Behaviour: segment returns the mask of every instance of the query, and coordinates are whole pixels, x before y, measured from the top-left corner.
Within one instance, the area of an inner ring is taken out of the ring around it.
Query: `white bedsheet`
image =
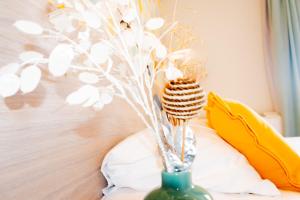
[[[272,197],[262,196],[247,194],[224,194],[220,193],[210,192],[215,200],[300,200],[300,193],[296,192],[286,191],[281,190],[281,194],[280,196]],[[147,193],[148,192],[141,192],[126,188],[121,188],[114,191],[108,196],[102,198],[102,200],[142,200]],[[294,138],[286,138],[287,143],[300,155],[300,137],[296,137]]]

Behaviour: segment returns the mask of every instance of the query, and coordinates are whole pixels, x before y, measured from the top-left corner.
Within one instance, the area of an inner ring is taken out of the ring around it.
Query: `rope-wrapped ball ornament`
[[[201,110],[204,106],[205,102],[205,93],[203,89],[198,82],[197,83],[195,79],[181,78],[180,79],[172,80],[167,83],[164,89],[162,100],[162,105],[170,121],[174,125],[181,125],[181,123],[191,119],[199,115]]]

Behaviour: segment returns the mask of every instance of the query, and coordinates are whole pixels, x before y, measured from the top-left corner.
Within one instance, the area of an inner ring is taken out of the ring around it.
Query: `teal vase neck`
[[[183,190],[188,189],[192,187],[191,172],[189,171],[177,172],[169,173],[165,171],[163,171],[162,174],[162,187],[165,188],[171,188],[177,190]]]
[[[192,172],[188,171],[169,173],[163,170],[162,175],[162,187],[159,188],[154,190],[147,195],[144,199],[145,200],[213,200],[213,199],[209,193],[204,189],[196,185],[193,185],[191,179],[191,173]]]

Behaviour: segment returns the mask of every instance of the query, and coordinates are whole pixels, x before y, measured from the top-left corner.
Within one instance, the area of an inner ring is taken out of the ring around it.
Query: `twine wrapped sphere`
[[[183,78],[179,78],[181,79],[172,80],[167,83],[164,89],[162,100],[162,105],[170,121],[174,125],[179,125],[184,122],[198,116],[205,103],[205,93],[202,87],[193,79]]]

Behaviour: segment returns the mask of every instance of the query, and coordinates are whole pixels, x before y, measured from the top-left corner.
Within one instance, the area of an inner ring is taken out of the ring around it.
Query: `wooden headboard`
[[[44,199],[55,200],[91,200],[100,199],[101,191],[105,183],[99,169],[103,158],[106,152],[127,135],[142,128],[143,125],[138,118],[125,103],[117,99],[103,110],[97,113],[91,110],[65,105],[64,99],[74,88],[71,77],[67,83],[58,79],[56,84],[51,80],[44,80],[35,92],[23,96],[19,95],[4,99],[0,99],[0,200],[40,200]],[[28,19],[40,22],[47,17],[47,1],[28,0],[24,1],[14,0],[1,0],[0,5],[0,66],[16,61],[20,52],[27,48],[32,48],[31,44],[40,43],[46,50],[45,42],[20,34],[12,25],[16,19]]]

